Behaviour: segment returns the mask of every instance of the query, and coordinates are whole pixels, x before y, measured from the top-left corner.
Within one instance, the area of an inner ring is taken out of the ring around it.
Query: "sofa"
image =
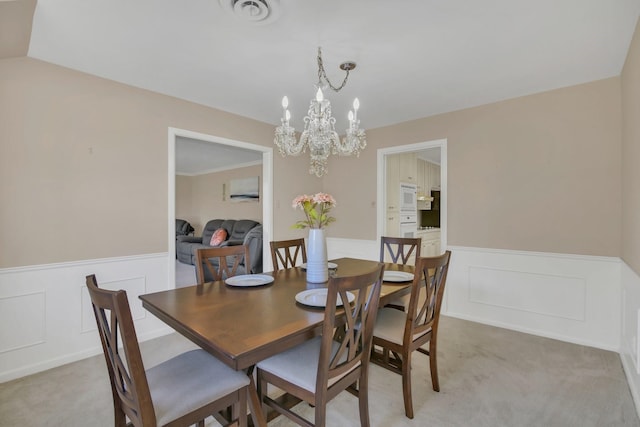
[[[194,229],[188,221],[181,219],[176,219],[176,224],[175,228],[176,232],[176,238],[181,235],[184,236],[192,234],[194,231]]]
[[[211,248],[210,242],[213,234],[220,229],[224,229],[227,235],[225,240],[217,246],[242,245],[247,245],[249,248],[249,254],[251,265],[248,269],[244,264],[244,259],[239,268],[238,274],[262,273],[263,247],[263,229],[261,224],[253,220],[215,219],[207,222],[204,228],[201,236],[191,236],[185,235],[177,236],[176,249],[177,260],[186,264],[196,265],[196,250],[203,248]],[[217,265],[218,261],[214,259],[212,264]],[[207,276],[205,271],[205,279],[210,280]]]

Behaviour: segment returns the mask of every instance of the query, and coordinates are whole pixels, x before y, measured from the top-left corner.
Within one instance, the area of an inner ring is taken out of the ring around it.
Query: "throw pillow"
[[[213,234],[210,241],[210,246],[218,246],[227,239],[227,231],[223,228],[219,228],[221,229],[216,230]]]

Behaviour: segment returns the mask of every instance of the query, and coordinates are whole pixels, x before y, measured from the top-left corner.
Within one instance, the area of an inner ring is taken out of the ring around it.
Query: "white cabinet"
[[[422,230],[418,231],[417,236],[421,238],[421,257],[428,257],[437,256],[441,254],[441,242],[440,244],[441,233],[439,229],[435,229],[431,230]]]
[[[400,181],[399,177],[400,165],[400,157],[397,155],[388,155],[386,158],[386,207],[387,211],[399,211],[399,197]]]
[[[418,195],[426,194],[427,189],[425,186],[426,163],[424,160],[418,159],[417,158],[417,189]]]
[[[400,236],[399,223],[399,212],[387,211],[386,218],[386,224],[385,235],[395,237]]]
[[[386,207],[387,211],[399,211],[399,195],[401,183],[408,183],[417,184],[417,155],[414,153],[401,153],[403,154],[390,155],[386,156]]]
[[[399,181],[407,183],[417,184],[417,153],[404,153],[399,155]]]
[[[440,166],[435,164],[429,163],[429,171],[430,179],[429,177],[430,185],[430,189],[435,187],[439,188],[441,183],[441,179],[440,176],[441,170]]]

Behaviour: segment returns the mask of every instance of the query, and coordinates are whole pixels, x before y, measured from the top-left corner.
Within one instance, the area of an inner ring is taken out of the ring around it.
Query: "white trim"
[[[176,251],[175,242],[175,150],[177,137],[183,137],[213,143],[226,145],[256,151],[262,152],[262,178],[261,182],[263,198],[262,202],[263,210],[262,220],[263,230],[263,272],[271,269],[271,257],[265,256],[270,253],[269,242],[273,233],[273,148],[255,144],[177,128],[169,127],[168,132],[168,233],[169,250],[167,256],[169,281],[170,286],[175,287],[175,255]]]
[[[611,262],[619,264],[622,261],[617,257],[610,257],[589,255],[569,254],[517,250],[498,249],[457,246],[451,246],[448,248],[457,252],[461,251],[472,252],[479,252],[499,254],[505,254],[527,256],[538,257],[561,258],[579,260],[583,260],[591,262],[595,261],[606,262]]]
[[[156,259],[159,257],[167,256],[167,253],[155,253],[115,257],[104,258],[66,262],[33,265],[17,267],[0,268],[0,275],[13,273],[28,272],[33,272],[41,270],[49,270],[67,268],[82,266],[92,266],[97,264],[101,264],[119,262],[127,262],[139,260]]]

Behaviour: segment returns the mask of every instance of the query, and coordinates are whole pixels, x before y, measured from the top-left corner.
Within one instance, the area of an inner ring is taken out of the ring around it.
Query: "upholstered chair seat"
[[[271,357],[263,361],[259,362],[258,367],[263,370],[277,376],[310,392],[314,393],[316,389],[317,379],[317,369],[322,341],[322,337],[317,337],[289,350]],[[360,366],[360,362],[348,371],[341,375],[330,379],[328,383],[329,387],[345,376],[354,369]],[[332,357],[336,354],[341,344],[335,341],[332,343]],[[340,358],[340,364],[346,360],[346,354]]]
[[[386,307],[379,310],[378,315],[378,321],[374,329],[374,333],[376,337],[380,338],[399,345],[402,345],[403,341],[403,336],[406,324],[406,313],[393,308]],[[414,340],[432,331],[430,329],[419,332],[413,335],[413,340]]]
[[[198,408],[206,406],[209,402],[220,399],[231,394],[235,391],[249,385],[249,377],[241,371],[233,371],[213,356],[200,349],[195,349],[181,354],[160,364],[146,370],[146,374],[158,425],[165,425],[172,421],[180,418]]]

